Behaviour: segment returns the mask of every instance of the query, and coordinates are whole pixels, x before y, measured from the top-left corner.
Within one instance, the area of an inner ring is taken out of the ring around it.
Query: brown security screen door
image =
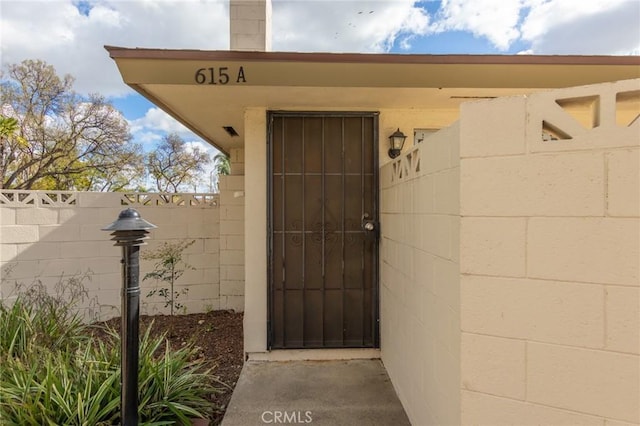
[[[271,348],[313,348],[374,347],[378,346],[377,225],[377,114],[371,113],[289,113],[271,112],[269,116],[269,171],[270,175],[269,214],[269,279],[270,293],[269,342]]]

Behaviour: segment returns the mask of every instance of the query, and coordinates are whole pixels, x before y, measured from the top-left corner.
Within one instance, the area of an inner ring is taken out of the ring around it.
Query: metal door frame
[[[373,220],[380,224],[379,196],[379,112],[363,111],[289,111],[267,110],[267,171],[266,175],[267,185],[267,285],[267,348],[271,351],[273,342],[273,328],[272,315],[274,291],[274,285],[272,281],[273,273],[273,193],[272,183],[273,153],[272,147],[273,128],[273,117],[369,117],[373,119],[373,190],[373,201],[374,205]],[[376,244],[377,248],[374,253],[373,263],[372,304],[373,336],[374,348],[380,348],[380,286],[379,261],[380,239]]]

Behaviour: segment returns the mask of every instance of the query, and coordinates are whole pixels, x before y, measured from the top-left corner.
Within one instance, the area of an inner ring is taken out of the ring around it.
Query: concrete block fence
[[[241,310],[243,304],[230,302],[226,296],[221,297],[220,258],[228,255],[220,250],[220,211],[224,210],[226,216],[238,213],[220,205],[220,196],[216,194],[147,194],[1,190],[0,195],[0,270],[1,274],[0,297],[9,298],[15,295],[14,288],[16,283],[28,284],[40,279],[50,291],[54,291],[55,284],[68,277],[86,275],[85,285],[89,298],[83,306],[85,314],[92,319],[106,319],[120,314],[120,294],[122,282],[120,265],[121,249],[114,246],[109,233],[100,230],[115,220],[123,209],[130,207],[137,209],[144,218],[159,227],[150,233],[148,245],[142,247],[142,253],[155,249],[165,242],[194,241],[185,251],[185,260],[195,269],[187,271],[177,282],[177,292],[188,287],[188,292],[177,299],[189,313],[231,308]],[[169,313],[161,296],[146,297],[149,291],[159,285],[155,281],[147,280],[142,283],[141,307],[144,314]],[[141,278],[154,267],[151,261],[141,260]]]
[[[413,424],[469,424],[640,425],[640,162],[640,79],[462,104],[459,122],[430,136],[414,148],[381,169],[381,325],[382,359]]]
[[[521,419],[533,419],[540,424],[640,424],[640,133],[638,79],[538,93],[529,96],[463,104],[460,122],[460,205],[461,401],[462,423],[511,424]]]
[[[383,167],[381,171],[381,318],[382,358],[401,398],[414,424],[460,424],[460,393],[458,385],[460,378],[460,354],[459,233],[459,183],[460,167],[458,151],[459,127],[458,123],[433,134],[398,160]],[[421,398],[426,394],[432,396],[426,401]]]
[[[244,311],[245,277],[245,233],[244,228],[245,224],[244,187],[244,149],[232,149],[230,153],[231,170],[233,174],[226,176],[220,176],[219,188],[220,194],[220,233],[219,237],[220,253],[219,265],[220,269],[220,304],[226,308],[240,311]]]

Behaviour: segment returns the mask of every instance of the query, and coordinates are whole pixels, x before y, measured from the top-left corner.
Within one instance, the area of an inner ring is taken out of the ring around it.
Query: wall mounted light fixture
[[[402,150],[406,137],[398,128],[393,134],[389,136],[390,144],[390,148],[388,152],[389,157],[393,159],[399,156]]]

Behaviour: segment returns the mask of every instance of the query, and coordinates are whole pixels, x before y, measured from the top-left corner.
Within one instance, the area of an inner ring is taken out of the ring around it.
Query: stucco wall
[[[265,178],[267,174],[267,108],[249,108],[245,111],[244,124],[245,148],[242,166],[245,176],[245,294],[244,347],[247,353],[258,353],[267,351],[267,251],[265,242],[267,238],[267,184]],[[405,146],[405,153],[413,148],[413,128],[441,128],[451,124],[452,117],[457,116],[450,111],[415,109],[381,109],[379,117],[379,139],[378,143],[379,161],[380,165],[391,162],[387,154],[389,146],[388,136],[399,127],[408,137]]]
[[[177,292],[188,287],[188,292],[176,299],[190,313],[220,308],[219,233],[219,215],[218,196],[214,194],[175,194],[171,203],[161,199],[159,194],[132,194],[77,192],[1,191],[0,263],[2,283],[0,289],[0,298],[12,297],[15,283],[31,284],[36,278],[41,280],[51,292],[62,276],[66,277],[89,272],[90,279],[84,282],[89,298],[84,305],[92,307],[91,313],[101,319],[119,315],[121,298],[120,291],[122,283],[120,261],[121,249],[114,246],[110,234],[100,229],[117,219],[120,212],[128,206],[137,209],[143,218],[159,227],[150,232],[149,244],[142,247],[142,253],[157,248],[161,243],[194,240],[194,244],[185,250],[185,260],[196,269],[186,271],[177,283]],[[148,291],[158,284],[151,280],[141,281],[141,308],[143,313],[168,313],[161,296],[147,297]],[[141,278],[152,269],[152,261],[141,260]]]
[[[257,352],[265,352],[267,348],[267,223],[267,137],[266,108],[250,108],[245,111],[245,148],[244,153],[245,175],[245,302],[244,329],[244,349],[246,353]]]
[[[461,232],[461,368],[462,424],[525,424],[627,425],[640,423],[640,296],[639,292],[640,226],[640,123],[628,124],[640,111],[639,80],[559,90],[522,97],[463,104],[460,122],[461,145],[460,186]],[[548,131],[571,139],[551,140]]]
[[[399,128],[407,137],[403,150],[404,153],[410,152],[414,145],[414,135],[413,133],[415,129],[442,129],[452,125],[458,118],[459,112],[456,110],[415,109],[417,108],[405,109],[396,108],[394,109],[381,109],[379,117],[379,164],[382,166],[392,161],[388,155],[389,143],[389,136]]]
[[[395,388],[412,423],[418,425],[460,424],[460,381],[459,248],[459,130],[456,124],[432,135],[408,152],[381,169],[381,337],[382,359]]]

